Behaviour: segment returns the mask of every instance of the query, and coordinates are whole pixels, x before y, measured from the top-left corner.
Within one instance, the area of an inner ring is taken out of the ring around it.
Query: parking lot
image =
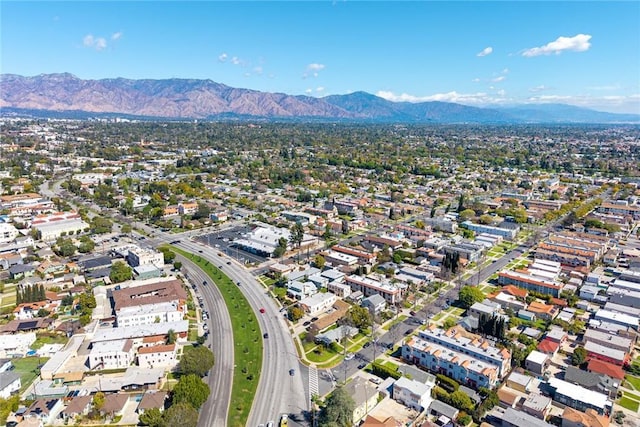
[[[254,263],[259,264],[268,260],[268,258],[248,252],[234,245],[234,240],[242,237],[246,233],[251,232],[251,227],[247,226],[239,226],[230,228],[221,229],[208,233],[200,235],[194,239],[198,241],[218,250],[242,263]]]

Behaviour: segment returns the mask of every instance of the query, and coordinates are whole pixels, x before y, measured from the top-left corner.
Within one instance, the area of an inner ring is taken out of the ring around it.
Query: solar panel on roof
[[[38,322],[39,321],[35,321],[31,320],[29,321],[21,322],[18,327],[18,330],[31,329],[35,329]]]

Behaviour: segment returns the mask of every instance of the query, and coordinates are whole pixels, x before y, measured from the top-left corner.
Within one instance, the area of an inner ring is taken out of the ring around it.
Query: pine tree
[[[16,289],[16,304],[18,305],[22,303],[22,297],[20,289],[17,286]]]
[[[39,301],[45,301],[46,299],[46,295],[44,285],[41,284],[39,287]]]

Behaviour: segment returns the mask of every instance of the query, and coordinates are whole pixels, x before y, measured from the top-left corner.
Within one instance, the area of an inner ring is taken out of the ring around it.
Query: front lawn
[[[43,345],[48,344],[65,344],[68,342],[68,338],[64,335],[44,333],[38,333],[37,336],[36,341],[32,344],[31,349],[40,349]]]
[[[623,397],[619,400],[618,404],[623,407],[631,411],[636,412],[637,412],[640,405],[640,402],[630,399],[626,397]]]
[[[25,357],[23,358],[17,358],[10,360],[14,366],[15,372],[20,374],[22,386],[20,392],[22,392],[28,388],[36,377],[39,375],[40,370],[39,366],[43,364],[49,359],[42,357]]]
[[[630,383],[631,387],[637,391],[640,391],[640,378],[635,376],[627,375],[625,376],[625,380],[629,385]]]

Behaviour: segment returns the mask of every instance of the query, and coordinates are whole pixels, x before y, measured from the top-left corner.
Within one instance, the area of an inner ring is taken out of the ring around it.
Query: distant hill
[[[264,92],[230,87],[210,80],[187,79],[135,80],[121,78],[94,80],[84,80],[67,73],[27,77],[10,74],[0,75],[0,111],[4,114],[31,115],[41,117],[113,117],[172,119],[266,119],[416,123],[583,123],[640,122],[640,115],[604,113],[566,105],[546,104],[519,106],[504,108],[480,108],[445,102],[426,102],[420,103],[392,102],[365,92],[356,92],[345,95],[335,95],[319,98]]]

